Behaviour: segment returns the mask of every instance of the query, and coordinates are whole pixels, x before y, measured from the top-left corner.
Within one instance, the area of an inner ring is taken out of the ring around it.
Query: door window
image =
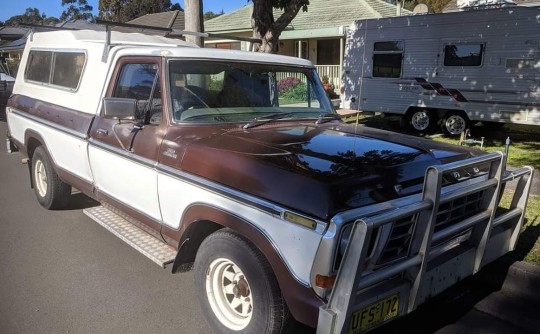
[[[136,119],[148,122],[157,113],[161,113],[162,109],[161,92],[157,64],[131,63],[123,65],[113,93],[113,97],[128,98],[137,100],[137,110]]]

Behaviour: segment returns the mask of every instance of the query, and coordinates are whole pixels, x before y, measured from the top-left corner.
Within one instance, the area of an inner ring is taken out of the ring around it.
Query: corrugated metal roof
[[[324,28],[331,27],[348,26],[355,20],[396,16],[396,6],[385,2],[381,0],[310,0],[310,4],[307,12],[300,11],[296,17],[285,30],[307,30],[315,28]],[[251,17],[253,6],[252,4],[243,7],[233,12],[222,15],[210,20],[205,21],[205,31],[218,33],[244,31],[251,31]],[[274,17],[279,17],[283,12],[279,10],[274,10]],[[403,9],[402,13],[411,13]]]

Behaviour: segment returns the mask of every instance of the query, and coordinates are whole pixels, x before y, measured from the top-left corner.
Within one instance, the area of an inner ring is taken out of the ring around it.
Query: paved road
[[[0,333],[209,333],[208,328],[199,310],[191,273],[173,275],[157,266],[85,216],[80,209],[94,204],[83,196],[75,195],[72,207],[62,211],[46,211],[39,206],[29,185],[27,168],[20,164],[20,154],[7,154],[2,146],[0,155]],[[500,283],[494,278],[492,284],[484,284],[482,280],[469,280],[427,304],[418,311],[381,329],[379,333],[526,333],[528,328],[540,328],[537,316],[540,312],[539,293],[535,290],[527,300],[500,290]],[[292,333],[314,333],[299,325]],[[0,120],[0,136],[6,132],[6,124]]]

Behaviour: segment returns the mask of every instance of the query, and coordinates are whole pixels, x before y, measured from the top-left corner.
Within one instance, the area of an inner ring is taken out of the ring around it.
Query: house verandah
[[[327,77],[329,81],[337,90],[340,86],[346,35],[348,27],[354,20],[389,17],[396,15],[396,6],[380,0],[311,0],[307,12],[300,11],[288,27],[281,33],[278,49],[279,54],[307,59],[314,64],[321,78]],[[211,33],[227,34],[242,37],[252,37],[251,18],[253,5],[249,4],[234,11],[205,22],[205,31]],[[229,40],[208,40],[205,41],[205,47],[214,47],[228,49],[249,50],[251,46],[249,42],[240,42]],[[274,17],[281,15],[281,11],[275,10]],[[402,14],[409,12],[402,9]]]

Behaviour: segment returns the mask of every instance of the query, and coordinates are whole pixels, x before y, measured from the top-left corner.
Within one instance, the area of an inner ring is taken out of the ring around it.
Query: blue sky
[[[43,12],[48,16],[52,16],[59,17],[63,10],[61,4],[61,0],[0,0],[0,21],[4,21],[15,15],[19,15],[24,13],[26,8],[30,7],[39,9],[42,14]],[[247,0],[203,0],[203,7],[205,12],[210,11],[217,12],[221,12],[222,8],[226,13],[241,7],[247,4]],[[94,7],[94,14],[98,14],[98,4],[99,0],[88,0],[88,3]],[[184,0],[171,0],[172,4],[178,2],[184,9]]]

